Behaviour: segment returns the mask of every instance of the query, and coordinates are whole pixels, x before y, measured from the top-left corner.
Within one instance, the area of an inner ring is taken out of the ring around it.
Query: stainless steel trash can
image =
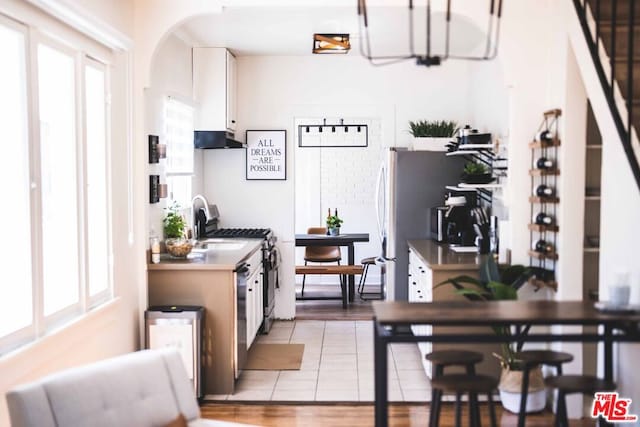
[[[150,349],[170,347],[177,349],[181,355],[186,370],[193,384],[195,393],[198,398],[202,398],[202,380],[201,369],[204,308],[199,306],[151,306],[145,313],[146,348]]]

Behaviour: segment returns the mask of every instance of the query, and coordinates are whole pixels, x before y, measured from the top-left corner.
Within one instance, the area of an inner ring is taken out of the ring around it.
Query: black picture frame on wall
[[[286,180],[286,159],[287,155],[286,130],[246,130],[246,180]]]

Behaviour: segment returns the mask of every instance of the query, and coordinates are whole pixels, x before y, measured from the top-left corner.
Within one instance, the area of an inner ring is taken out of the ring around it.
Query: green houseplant
[[[413,137],[426,137],[449,138],[453,136],[457,129],[457,123],[453,121],[439,120],[441,121],[433,121],[421,120],[414,122],[409,120],[409,131]]]
[[[485,184],[493,181],[492,173],[488,166],[483,163],[479,162],[467,162],[464,167],[463,172],[461,176],[461,180],[466,183],[473,184]]]
[[[518,291],[535,273],[535,269],[519,265],[513,265],[500,269],[491,254],[483,253],[480,257],[479,277],[475,278],[464,275],[451,278],[436,285],[436,287],[447,285],[451,285],[456,288],[456,293],[463,296],[472,301],[485,301],[518,300]],[[496,356],[500,361],[502,372],[499,389],[503,406],[510,411],[517,413],[519,408],[522,373],[521,363],[515,356],[517,352],[522,350],[524,342],[521,340],[517,342],[506,342],[501,345],[501,354]],[[542,372],[540,368],[531,371],[527,407],[529,411],[541,410],[545,404],[545,391],[542,376]],[[512,337],[512,329],[507,326],[492,326],[493,331],[498,335],[505,337]],[[522,333],[526,334],[529,328],[525,328]]]
[[[329,208],[327,219],[326,217],[326,226],[330,235],[340,235],[340,228],[343,220],[339,218],[338,213],[336,208],[335,210],[335,214],[332,216]]]
[[[191,251],[193,247],[193,243],[186,236],[187,224],[185,219],[180,212],[180,206],[175,202],[167,208],[166,207],[167,213],[163,219],[163,228],[165,239],[165,245],[168,253],[172,256],[178,258],[185,258]]]

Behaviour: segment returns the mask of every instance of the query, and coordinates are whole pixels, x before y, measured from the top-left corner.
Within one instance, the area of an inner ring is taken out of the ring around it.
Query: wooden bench
[[[320,266],[314,265],[313,266],[297,265],[295,272],[296,274],[315,275],[340,275],[341,279],[340,283],[341,289],[341,297],[343,308],[347,308],[348,295],[347,286],[347,276],[350,275],[363,274],[363,267],[360,265],[324,265]],[[335,299],[333,298],[310,298],[299,298],[302,299]]]

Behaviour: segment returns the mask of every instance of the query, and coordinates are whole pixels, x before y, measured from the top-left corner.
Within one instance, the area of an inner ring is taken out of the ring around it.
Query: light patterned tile
[[[228,396],[229,395],[223,394],[208,394],[203,396],[203,401],[220,401],[227,400]]]
[[[355,357],[352,362],[340,362],[320,360],[320,370],[350,370],[357,371],[357,362]]]
[[[318,375],[318,379],[326,380],[330,380],[335,379],[333,380],[348,379],[358,379],[358,372],[354,370],[320,370]]]
[[[355,402],[359,401],[358,391],[357,389],[317,389],[315,399],[317,401],[332,401],[351,402]]]
[[[405,402],[431,402],[431,389],[421,390],[409,390],[402,388],[402,392]]]
[[[358,382],[357,378],[326,378],[318,377],[317,390],[358,390]]]
[[[278,380],[317,380],[319,374],[319,370],[293,370],[289,371],[281,371]]]
[[[317,381],[316,379],[299,379],[285,380],[279,379],[276,384],[274,391],[293,390],[315,390]]]
[[[278,378],[280,371],[274,370],[243,370],[240,376],[239,380],[255,380],[270,381],[270,380],[274,381]]]

